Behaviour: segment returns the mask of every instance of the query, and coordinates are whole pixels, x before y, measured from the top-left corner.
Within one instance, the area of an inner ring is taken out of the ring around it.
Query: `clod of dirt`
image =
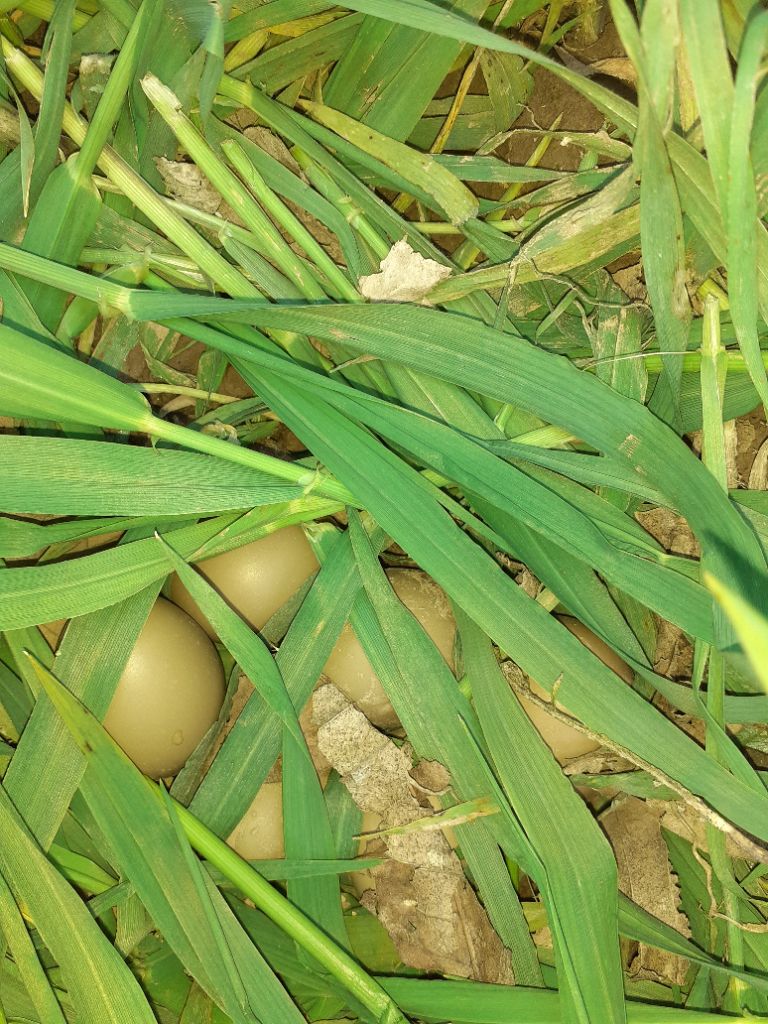
[[[696,538],[685,519],[681,516],[669,509],[660,506],[649,510],[636,513],[636,519],[669,553],[682,556],[687,556],[696,558],[700,557],[700,549]]]
[[[362,893],[361,904],[376,915],[390,935],[404,964],[420,969],[495,983],[513,983],[510,955],[494,931],[476,895],[464,876],[461,863],[440,831],[418,830],[384,837],[388,860],[371,872],[375,888]],[[415,787],[408,747],[401,748],[379,731],[331,684],[318,688],[312,700],[319,750],[339,773],[350,794],[361,809],[379,815],[382,829],[405,825],[430,815],[413,794],[426,783],[444,784],[447,777],[432,766]]]
[[[618,866],[620,890],[640,906],[687,937],[691,935],[687,920],[678,908],[680,897],[677,879],[672,871],[662,833],[659,812],[646,802],[633,797],[618,800],[600,820],[612,845]],[[683,958],[641,943],[629,967],[630,975],[639,980],[649,980],[676,985],[684,984],[688,964]]]
[[[451,269],[435,261],[424,257],[414,251],[406,239],[401,239],[391,249],[389,253],[380,263],[380,273],[361,277],[359,283],[361,294],[372,301],[413,302],[428,305],[425,298],[434,286],[451,275]]]
[[[175,199],[208,214],[217,214],[224,205],[221,197],[195,164],[169,160],[160,156],[156,161],[157,168],[162,178],[168,194]]]
[[[252,142],[265,152],[294,173],[301,175],[299,166],[289,149],[280,137],[264,126],[252,126],[245,129],[244,134],[245,138]]]

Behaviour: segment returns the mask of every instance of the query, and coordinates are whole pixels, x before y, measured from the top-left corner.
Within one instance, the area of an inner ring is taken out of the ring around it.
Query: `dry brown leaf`
[[[512,983],[513,977],[510,956],[493,929],[475,893],[464,876],[462,866],[442,832],[420,830],[384,838],[388,859],[370,873],[375,887],[364,892],[360,902],[375,914],[389,933],[404,963],[419,969],[494,983]],[[400,747],[374,727],[333,685],[322,686],[314,693],[313,706],[319,749],[338,773],[359,808],[380,817],[381,828],[390,828],[430,816],[416,798],[409,747]],[[445,781],[445,776],[433,769],[428,774],[430,781]]]
[[[659,812],[634,796],[616,802],[601,820],[615,853],[618,869],[620,890],[637,904],[687,937],[691,935],[687,920],[678,908],[680,896],[677,880],[671,869],[666,845],[662,837]],[[629,966],[630,974],[637,979],[658,981],[679,985],[683,985],[687,971],[687,962],[674,954],[640,943],[636,955]]]
[[[428,305],[425,298],[434,286],[451,275],[451,270],[433,260],[424,257],[414,251],[406,239],[402,239],[393,246],[388,254],[380,263],[380,273],[361,277],[359,282],[361,294],[372,301],[413,302]]]

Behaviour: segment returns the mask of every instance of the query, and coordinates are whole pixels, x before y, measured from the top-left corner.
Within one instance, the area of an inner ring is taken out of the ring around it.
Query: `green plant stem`
[[[246,185],[266,210],[304,250],[307,255],[337,290],[339,297],[348,302],[360,302],[361,297],[346,276],[296,216],[268,185],[262,176],[250,161],[241,147],[233,140],[226,140],[221,145],[224,154],[243,179]]]
[[[724,392],[728,366],[721,340],[719,302],[713,294],[705,297],[700,371],[701,379],[703,426],[702,460],[725,492],[729,492],[723,416]],[[740,920],[739,891],[727,850],[725,836],[721,830],[707,824],[707,842],[713,871],[722,888],[728,955],[729,961],[739,966],[744,964],[744,940],[738,924]],[[705,748],[715,761],[728,765],[721,744],[731,742],[723,737],[725,684],[723,657],[719,651],[710,648],[706,700],[709,717],[705,724]],[[729,982],[726,998],[726,1008],[739,1011],[742,1003],[743,983],[733,977]],[[706,657],[703,650],[696,650],[700,658]]]
[[[410,221],[409,225],[424,234],[431,235],[462,235],[461,227],[440,221]],[[499,220],[494,222],[494,227],[501,232],[510,234],[522,230],[524,226],[519,219],[512,218]]]
[[[225,404],[240,401],[237,397],[207,391],[203,389],[178,385],[156,383],[152,382],[140,382],[129,385],[146,394],[172,394],[210,401],[220,404]]]
[[[185,448],[189,448],[280,477],[317,494],[343,503],[357,506],[357,501],[345,486],[322,472],[279,459],[262,453],[162,419],[152,417],[152,422],[145,429],[154,437]]]
[[[323,168],[318,165],[297,146],[290,151],[314,188],[335,206],[368,246],[373,254],[382,260],[390,252],[390,244],[379,233],[353,201]]]
[[[328,298],[313,277],[307,273],[307,268],[290,248],[266,215],[240,181],[219,157],[183,112],[176,95],[154,76],[148,75],[142,81],[142,87],[155,108],[181,144],[216,190],[259,240],[265,255],[291,278],[304,296],[311,300],[323,300]]]
[[[168,208],[163,199],[109,146],[104,146],[99,156],[98,165],[126,196],[221,288],[233,297],[262,298],[260,292],[247,280],[177,214]],[[37,100],[42,96],[43,74],[37,66],[6,40],[2,40],[2,48],[9,71]],[[66,103],[63,118],[63,130],[78,145],[83,145],[88,127],[70,105]]]
[[[377,1022],[384,1024],[407,1024],[407,1021],[391,998],[363,968],[254,869],[202,823],[184,806],[174,801],[173,806],[191,846],[220,872],[259,909],[305,950],[351,993],[372,1012]]]
[[[99,154],[98,165],[109,179],[184,253],[220,288],[232,297],[247,298],[263,298],[261,292],[167,205],[164,199],[113,150],[106,145]],[[37,100],[42,96],[43,74],[37,66],[6,40],[1,39],[2,49],[9,70]],[[66,134],[79,146],[83,143],[87,129],[85,123],[67,102],[64,111],[62,125]],[[290,332],[274,331],[271,335],[290,353],[296,352],[306,359],[308,349],[314,352],[305,340]]]

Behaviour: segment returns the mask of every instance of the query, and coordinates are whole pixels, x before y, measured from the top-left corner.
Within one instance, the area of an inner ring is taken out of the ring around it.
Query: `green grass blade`
[[[65,1018],[62,1010],[38,957],[20,911],[4,878],[0,875],[0,930],[3,936],[41,1021],[45,1021],[51,1024],[65,1024]]]
[[[0,436],[0,456],[4,477],[0,506],[5,512],[60,515],[127,516],[161,516],[212,513],[264,505],[301,498],[302,488],[262,473],[205,456],[164,448],[149,448],[69,439],[5,435]],[[55,541],[55,528],[30,523],[25,526],[39,538],[30,553]]]
[[[168,562],[212,626],[215,632],[236,660],[257,691],[280,719],[284,727],[295,739],[300,746],[304,744],[295,709],[275,661],[263,641],[227,603],[208,581],[188,565],[171,543],[158,535],[157,541]]]
[[[276,661],[294,705],[300,711],[305,705],[349,614],[359,583],[349,541],[338,537],[278,650]],[[258,696],[253,694],[236,721],[190,805],[191,810],[216,832],[227,835],[241,818],[280,753],[280,735],[276,720]]]
[[[446,169],[432,159],[386,136],[372,128],[364,126],[341,112],[319,103],[307,103],[306,108],[312,117],[351,143],[363,152],[368,153],[380,160],[387,166],[398,171],[407,180],[433,198],[444,211],[452,223],[460,224],[477,214],[477,201],[470,191]]]
[[[47,860],[34,841],[4,788],[0,788],[0,868],[17,901],[23,900],[43,941],[60,967],[72,1004],[84,1024],[156,1024],[156,1020],[135,977],[91,916],[82,900]]]
[[[118,861],[156,925],[192,975],[236,1024],[257,1024],[256,1006],[280,1024],[297,1024],[302,1018],[249,940],[234,953],[223,934],[219,916],[230,913],[218,891],[206,885],[201,865],[192,855],[167,795],[162,799],[159,789],[152,788],[82,705],[38,663],[37,670],[43,687],[80,747],[89,757],[89,771],[81,781],[81,790]],[[152,845],[147,844],[146,837],[152,835]]]
[[[759,304],[757,262],[762,259],[758,242],[758,231],[765,244],[765,227],[757,218],[757,198],[751,154],[751,138],[757,88],[762,76],[761,65],[768,36],[768,12],[761,12],[749,22],[743,38],[735,84],[729,148],[729,170],[726,215],[728,245],[728,288],[731,313],[741,351],[749,370],[751,378],[764,406],[768,407],[768,380],[762,358],[757,331]]]
[[[55,7],[54,14],[46,34],[45,47],[47,51],[45,81],[35,133],[35,165],[30,186],[30,199],[35,202],[56,162],[64,110],[75,6],[74,0],[66,0]]]
[[[47,700],[39,699],[36,703],[4,779],[5,791],[17,806],[24,808],[26,825],[42,848],[47,850],[56,835],[85,769],[86,762],[57,713]],[[127,660],[159,591],[158,583],[133,597],[70,623],[56,660],[56,671],[72,692],[102,719],[106,712]]]
[[[764,690],[768,693],[768,620],[753,606],[712,576],[707,574],[705,581],[731,621],[751,665],[757,679]]]
[[[686,48],[712,176],[722,211],[727,207],[730,122],[733,99],[733,81],[719,3],[715,0],[681,0],[680,13]]]
[[[557,765],[501,673],[491,647],[481,631],[464,615],[458,616],[465,667],[482,729],[501,784],[544,867],[545,876],[537,879],[548,910],[548,920],[555,939],[563,1020],[589,1022],[596,1020],[621,1021],[624,1017],[622,976],[618,945],[616,867],[610,847],[586,807]]]
[[[235,1020],[256,1021],[265,1017],[272,1022],[298,1024],[301,1015],[258,953],[236,923],[218,891],[204,880],[201,864],[193,858],[184,837],[263,910],[285,928],[381,1020],[391,1024],[406,1024],[390,999],[360,967],[188,811],[142,777],[83,706],[37,662],[40,681],[90,761],[91,771],[84,780],[87,799],[123,863],[131,863],[131,879],[159,928],[167,935],[171,931],[201,976],[211,983],[224,985],[216,997]],[[199,901],[174,898],[169,900],[162,892],[173,893],[183,883],[201,896]],[[150,833],[166,856],[148,859],[144,839]],[[215,936],[215,923],[203,905],[202,892],[207,892],[221,932]],[[207,954],[216,947],[230,963],[217,962]],[[226,986],[227,975],[245,999],[245,1005]]]

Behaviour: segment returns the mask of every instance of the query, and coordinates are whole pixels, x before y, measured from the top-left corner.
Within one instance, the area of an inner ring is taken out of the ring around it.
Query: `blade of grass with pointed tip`
[[[171,422],[154,417],[147,402],[139,392],[115,378],[4,325],[0,325],[0,352],[7,354],[0,367],[0,409],[4,414],[24,418],[64,420],[87,425],[111,427],[118,430],[143,432],[255,468],[272,470],[274,474],[305,486],[315,483],[311,472],[301,467],[222,440],[211,435],[187,429]],[[331,481],[318,482],[319,493],[332,492],[344,501],[349,497],[347,491]],[[122,293],[120,286],[112,286],[115,296]]]
[[[42,939],[60,968],[73,1006],[84,1024],[156,1024],[156,1020],[136,979],[91,915],[80,897],[47,860],[28,831],[4,788],[0,786],[0,870],[10,886],[17,901],[23,901]]]
[[[359,584],[349,543],[339,536],[325,558],[323,566],[304,600],[277,653],[276,660],[293,704],[299,712],[304,707],[342,629]],[[228,834],[241,818],[280,753],[280,736],[273,714],[255,693],[250,698],[224,742],[190,805],[190,809],[217,833]]]
[[[91,180],[91,175],[124,102],[142,51],[149,39],[154,43],[153,32],[163,6],[161,0],[144,0],[115,63],[92,120],[82,141],[80,151],[49,177],[35,206],[24,240],[24,247],[30,251],[49,256],[66,263],[75,263],[97,220],[101,203],[100,197]],[[52,330],[56,327],[63,311],[65,298],[60,292],[41,284],[29,284],[27,294],[45,326]]]
[[[724,610],[731,621],[758,680],[764,689],[768,692],[768,620],[752,605],[710,574],[706,574],[704,578],[706,584]]]
[[[75,0],[67,0],[56,5],[47,33],[44,46],[46,53],[44,89],[35,130],[35,164],[30,185],[30,198],[35,204],[56,162],[66,95],[67,80],[75,7]]]
[[[399,141],[406,142],[462,49],[460,43],[402,26],[391,25],[368,16],[361,27],[353,44],[332,71],[324,90],[325,103]],[[455,0],[449,7],[472,21],[482,16],[488,5],[488,0]]]
[[[346,6],[381,18],[500,51],[521,56],[549,70],[588,98],[623,131],[631,137],[637,128],[638,112],[636,107],[609,89],[540,53],[463,19],[427,0],[351,0]],[[681,137],[671,132],[667,141],[683,206],[697,228],[715,253],[725,258],[725,240],[722,221],[716,206],[713,186],[706,159]],[[759,257],[758,262],[760,303],[764,314],[768,306],[768,233],[759,229],[758,240]]]
[[[323,12],[332,8],[333,4],[328,0],[270,0],[270,2],[258,6],[254,9],[248,9],[247,5],[242,13],[230,19],[224,28],[224,38],[226,42],[236,41],[256,31],[289,22],[299,17]]]
[[[563,703],[596,732],[610,736],[696,792],[713,786],[711,801],[736,822],[737,817],[749,828],[763,827],[755,813],[754,794],[712,765],[709,758],[631,690],[626,688],[574,639],[559,635],[567,632],[547,615],[543,608],[525,596],[437,507],[413,479],[413,471],[343,416],[321,405],[294,386],[270,384],[269,374],[261,374],[258,387],[278,414],[329,466],[342,474],[380,524],[527,672],[546,687],[559,678]],[[605,701],[595,701],[596,688],[605,686]],[[401,511],[406,500],[410,511],[406,522]],[[701,771],[693,768],[701,756]],[[671,753],[682,744],[678,757]],[[246,367],[238,367],[247,379]]]
[[[184,807],[145,779],[112,741],[95,719],[42,665],[34,663],[42,686],[89,759],[89,770],[83,781],[86,798],[124,867],[130,866],[131,882],[167,940],[172,935],[196,969],[195,977],[206,988],[205,980],[222,986],[215,996],[236,1021],[254,1022],[265,1018],[278,1024],[296,1024],[303,1019],[268,966],[236,921],[217,889],[205,878],[202,866],[193,856],[188,844],[222,871],[228,879],[303,946],[380,1020],[392,1024],[406,1024],[395,1005],[371,977]],[[146,835],[151,835],[164,856],[151,857],[146,848]],[[216,947],[223,956],[215,961],[209,954]],[[236,993],[227,988],[227,981],[237,989]],[[199,895],[197,900],[187,898],[192,893]]]
[[[511,1021],[524,1021],[528,1024],[550,1024],[562,1020],[563,1002],[560,993],[505,986],[496,986],[458,980],[428,980],[405,978],[390,978],[385,981],[385,986],[408,1013],[430,1021],[449,1019],[456,1024],[507,1024]],[[626,1018],[629,1024],[715,1024],[737,1019],[714,1012],[626,1000]]]
[[[715,0],[680,0],[681,22],[710,169],[721,208],[724,214],[727,205],[730,124],[733,99],[733,81],[722,21],[721,5]]]
[[[765,573],[765,560],[751,527],[747,526],[706,470],[680,440],[674,440],[670,430],[639,404],[625,399],[567,361],[465,317],[417,307],[382,304],[363,306],[330,304],[325,306],[282,308],[252,305],[247,313],[251,322],[280,326],[289,322],[318,337],[338,338],[341,331],[344,344],[360,352],[378,355],[454,382],[472,391],[521,405],[548,422],[558,423],[611,456],[627,460],[632,468],[661,489],[686,516],[696,532],[714,541],[707,549],[721,570],[761,602],[760,574]],[[733,547],[754,567],[755,574],[740,573],[726,552]],[[664,450],[667,458],[659,460],[653,452]]]
[[[625,0],[611,0],[611,11],[624,45],[638,72],[640,84],[640,109],[634,156],[640,182],[640,233],[645,277],[654,314],[656,331],[661,350],[672,354],[663,358],[662,380],[654,404],[655,413],[675,426],[679,426],[679,390],[682,367],[675,354],[687,350],[690,309],[685,286],[685,261],[682,211],[662,128],[668,118],[669,84],[674,65],[670,60],[662,62],[667,80],[660,82],[654,80],[652,61]],[[643,37],[650,37],[658,49],[660,40],[666,40],[662,48],[674,54],[675,31],[670,24],[659,34],[658,21],[669,21],[669,13],[664,6],[668,0],[652,0],[643,11]]]
[[[154,540],[146,538],[67,561],[0,569],[0,629],[11,629],[85,614],[119,602],[168,574],[168,567]],[[175,530],[174,543],[186,557],[196,558],[221,553],[265,535],[280,527],[302,522],[338,512],[339,505],[310,497],[296,501],[254,510],[241,516],[239,512]]]
[[[298,859],[332,858],[335,853],[335,843],[321,784],[303,737],[300,743],[288,732],[284,730],[282,752],[282,796],[284,841],[286,856]],[[287,890],[289,899],[304,911],[307,916],[326,931],[340,946],[349,946],[349,941],[344,922],[338,876],[329,874],[318,878],[289,880]]]
[[[512,848],[530,874],[538,874],[535,855],[525,840],[519,850],[517,834],[510,833],[507,804],[476,745],[467,736],[474,725],[474,714],[449,669],[420,625],[394,594],[377,560],[357,516],[352,515],[351,535],[364,589],[357,598],[350,621],[389,698],[394,706],[419,755],[441,762],[451,774],[453,791],[459,799],[492,798],[502,813],[466,827],[483,834],[483,843],[503,842],[507,849]],[[504,935],[513,957],[513,967],[518,981],[524,978],[535,984],[540,981],[541,975],[517,895],[507,882],[507,901],[503,909],[495,907],[495,915],[505,921]],[[495,878],[493,870],[476,877],[485,904],[493,903],[494,895],[483,887]]]

